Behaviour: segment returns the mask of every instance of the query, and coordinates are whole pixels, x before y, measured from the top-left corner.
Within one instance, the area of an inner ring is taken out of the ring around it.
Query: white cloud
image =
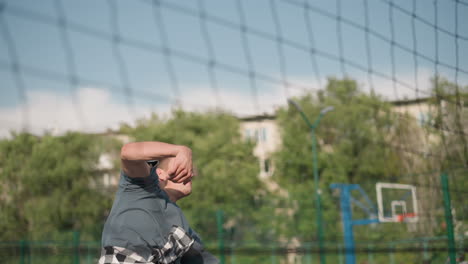
[[[397,81],[395,87],[391,79],[380,77],[374,74],[372,77],[373,88],[375,93],[382,96],[387,100],[399,100],[426,97],[431,96],[431,87],[432,89],[431,79],[434,75],[433,71],[427,68],[419,68],[417,75],[417,84],[418,88],[416,89],[414,70],[396,73],[396,77]],[[291,82],[311,87],[323,89],[327,82],[326,77],[319,82],[314,78],[297,76],[293,78],[290,78]],[[369,93],[371,91],[368,77],[365,73],[351,75],[351,78],[357,81],[359,86],[363,92]],[[466,79],[461,79],[459,83],[463,84],[468,82]]]
[[[122,123],[134,124],[135,120],[151,116],[151,111],[156,110],[159,115],[165,115],[170,113],[171,105],[159,103],[154,108],[137,100],[132,112],[124,102],[120,103],[112,97],[112,93],[106,89],[83,87],[78,90],[74,96],[57,94],[51,91],[28,91],[27,96],[28,102],[26,110],[24,105],[6,108],[0,108],[0,121],[2,125],[0,129],[0,137],[8,136],[10,130],[18,131],[25,125],[30,132],[41,134],[47,131],[59,134],[67,131],[102,132],[108,129],[115,129]],[[190,111],[202,111],[220,107],[238,116],[244,116],[271,113],[278,107],[286,105],[286,96],[296,96],[304,94],[304,89],[290,88],[286,90],[280,85],[273,85],[257,92],[257,101],[249,89],[239,89],[235,87],[221,87],[218,100],[209,85],[184,84],[180,86],[186,88],[181,99],[181,104],[184,109]],[[374,78],[375,91],[390,100],[407,98],[413,98],[417,95],[414,90],[403,87],[397,85],[398,99],[395,95],[392,81],[379,78]],[[430,89],[430,83],[431,71],[422,69],[419,73],[419,79],[420,97],[426,96]],[[314,92],[321,87],[315,79],[307,77],[303,78],[295,76],[288,79],[291,83],[299,84],[305,87],[311,87],[310,91]],[[414,73],[404,73],[397,76],[399,80],[412,86],[414,85]],[[365,92],[369,91],[367,76],[354,76]],[[25,110],[29,118],[27,122],[22,118]],[[321,80],[322,85],[326,85],[326,80]]]
[[[0,121],[3,125],[0,129],[0,137],[4,137],[8,136],[10,130],[18,131],[24,127],[29,131],[36,134],[41,134],[47,131],[59,134],[68,131],[102,132],[109,128],[117,128],[120,123],[124,122],[133,123],[137,117],[149,116],[150,110],[145,107],[136,107],[132,114],[126,105],[117,103],[112,100],[110,92],[104,89],[90,88],[80,88],[74,96],[61,95],[48,91],[29,91],[27,94],[27,105],[18,105],[14,107],[6,108],[0,108]],[[23,119],[24,110],[27,114],[28,120]]]
[[[433,76],[433,71],[423,68],[418,70],[417,81],[418,89],[416,89],[414,71],[403,72],[396,75],[397,81],[394,87],[393,81],[388,79],[382,78],[377,76],[373,76],[374,89],[377,94],[381,95],[388,100],[401,100],[406,98],[427,97],[431,95],[431,79]],[[362,86],[365,92],[370,91],[370,85],[367,76],[363,75],[357,77],[358,82],[363,85]]]
[[[0,121],[3,125],[0,129],[0,137],[7,137],[11,130],[18,131],[25,127],[30,133],[41,134],[47,131],[58,134],[68,131],[102,132],[108,129],[116,129],[122,123],[127,123],[131,125],[138,119],[149,117],[154,109],[146,104],[139,104],[140,100],[135,102],[137,106],[132,113],[126,104],[117,102],[109,91],[105,89],[84,87],[77,90],[76,95],[62,95],[49,91],[27,91],[27,109],[24,104],[6,108],[0,108]],[[286,103],[283,87],[272,87],[266,92],[258,94],[258,100],[254,100],[250,91],[232,88],[223,90],[219,95],[219,100],[215,99],[215,94],[208,85],[185,85],[186,89],[180,102],[183,109],[190,111],[203,111],[220,107],[238,116],[244,116],[268,113],[273,113],[275,108]],[[167,104],[159,104],[155,106],[159,115],[166,115],[170,113],[171,106]],[[23,119],[23,112],[27,113],[28,120]]]
[[[244,116],[268,113],[273,113],[276,107],[286,104],[286,99],[284,89],[281,87],[270,87],[266,92],[258,91],[256,100],[251,90],[240,89],[232,88],[228,89],[224,88],[219,94],[219,101],[216,97],[212,89],[207,86],[200,85],[195,87],[191,85],[191,89],[188,92],[184,94],[184,109],[194,111],[212,109],[218,106],[225,110],[229,111],[238,116]],[[291,91],[289,95],[298,95],[297,91]]]
[[[11,131],[18,131],[24,128],[35,134],[41,134],[47,131],[58,134],[68,131],[102,132],[108,129],[116,129],[122,123],[127,123],[131,125],[138,119],[149,117],[153,109],[137,100],[132,112],[126,104],[117,102],[109,91],[105,89],[84,87],[79,89],[73,96],[57,94],[51,91],[27,91],[27,105],[18,105],[6,108],[0,108],[0,121],[3,125],[0,129],[0,137],[7,137]],[[234,89],[221,93],[219,102],[215,98],[213,91],[207,86],[192,86],[182,97],[182,106],[185,110],[194,111],[201,111],[215,108],[220,103],[222,108],[238,115],[249,115],[273,111],[273,106],[283,103],[284,98],[274,88],[270,93],[259,96],[260,108],[256,109],[251,95]],[[171,105],[166,104],[159,104],[155,106],[159,115],[170,114]],[[26,111],[27,121],[22,115]]]

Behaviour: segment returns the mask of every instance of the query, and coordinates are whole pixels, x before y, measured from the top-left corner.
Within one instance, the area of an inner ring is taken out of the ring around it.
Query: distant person
[[[102,237],[102,253],[98,264],[149,263],[181,263],[218,263],[216,258],[204,250],[199,237],[190,227],[180,208],[174,202],[191,193],[191,180],[193,176],[192,153],[188,147],[159,142],[137,142],[124,145],[121,151],[121,163],[122,167],[118,190],[110,213],[104,227]],[[152,166],[147,163],[148,160],[161,160],[161,165]]]

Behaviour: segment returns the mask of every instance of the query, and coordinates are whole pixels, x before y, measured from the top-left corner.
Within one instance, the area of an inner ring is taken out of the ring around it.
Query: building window
[[[244,138],[247,140],[249,140],[251,136],[250,135],[250,130],[249,129],[245,129],[244,134]]]
[[[258,131],[255,129],[251,130],[253,129],[245,129],[244,134],[245,139],[249,141],[255,141],[256,143],[258,136]]]
[[[418,120],[420,125],[422,126],[427,125],[431,122],[431,118],[432,118],[430,114],[431,113],[427,113],[421,112],[419,114],[419,118]]]
[[[267,129],[265,128],[258,128],[256,129],[245,129],[244,132],[244,138],[247,140],[251,140],[257,142],[266,142],[267,140]]]
[[[264,167],[263,165],[264,169],[263,167],[265,173],[269,173],[270,171],[270,161],[269,159],[265,159],[264,162]]]

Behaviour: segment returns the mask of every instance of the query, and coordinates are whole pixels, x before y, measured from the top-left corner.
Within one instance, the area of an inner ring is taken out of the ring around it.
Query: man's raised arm
[[[121,159],[122,169],[127,176],[134,177],[145,177],[149,175],[150,169],[149,165],[145,162],[148,160],[157,160],[169,157],[174,157],[173,161],[169,164],[168,173],[171,177],[170,181],[179,182],[188,182],[193,175],[192,160],[192,151],[188,147],[153,141],[154,142],[138,142],[128,143],[123,146],[121,150]]]

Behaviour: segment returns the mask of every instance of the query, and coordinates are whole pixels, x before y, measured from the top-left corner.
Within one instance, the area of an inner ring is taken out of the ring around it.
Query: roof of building
[[[239,117],[238,119],[242,121],[251,121],[268,120],[274,120],[276,119],[276,115],[272,114],[264,114],[260,115],[256,115],[250,116]]]
[[[428,101],[429,101],[430,98],[428,97],[421,97],[419,98],[405,99],[389,101],[390,104],[397,106],[411,105],[414,104],[424,103]]]

